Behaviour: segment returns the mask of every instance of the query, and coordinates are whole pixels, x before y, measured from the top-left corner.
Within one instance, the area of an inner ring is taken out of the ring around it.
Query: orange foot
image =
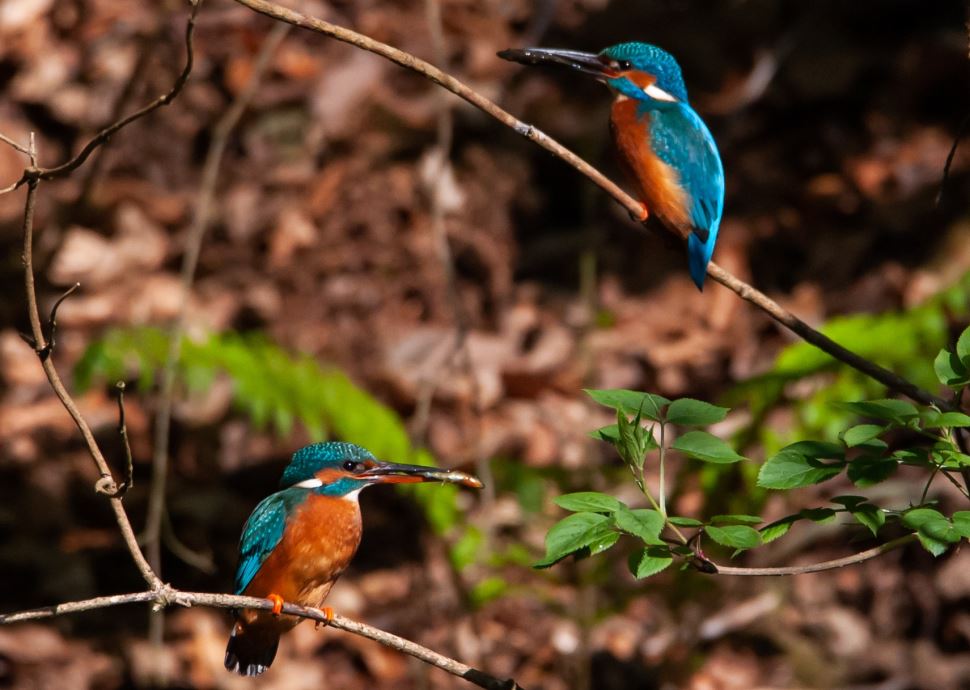
[[[284,601],[282,597],[274,593],[270,593],[266,598],[273,602],[274,605],[272,611],[271,611],[274,616],[278,616],[281,614]]]
[[[639,214],[637,217],[637,221],[643,222],[647,220],[649,216],[649,212],[646,204],[641,204],[641,209]]]
[[[316,621],[315,626],[315,630],[319,630],[321,626],[325,626],[330,624],[334,617],[334,613],[332,608],[328,607],[323,607],[319,609],[323,614],[327,621]]]

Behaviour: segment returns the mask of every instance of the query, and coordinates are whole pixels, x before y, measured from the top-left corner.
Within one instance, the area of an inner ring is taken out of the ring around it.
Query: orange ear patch
[[[315,477],[321,481],[323,485],[331,484],[345,477],[353,476],[353,474],[339,469],[327,468],[316,473]]]
[[[641,89],[645,89],[655,83],[656,79],[654,76],[642,71],[636,70],[629,70],[619,74],[620,77],[625,77]]]

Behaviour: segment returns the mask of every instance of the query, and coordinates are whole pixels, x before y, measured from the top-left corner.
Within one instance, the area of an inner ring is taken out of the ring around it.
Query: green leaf
[[[761,534],[757,531],[750,527],[742,525],[734,525],[721,527],[711,526],[707,526],[703,529],[711,539],[720,544],[742,550],[756,547],[762,544]]]
[[[956,344],[955,352],[964,365],[968,365],[968,360],[970,360],[970,327],[968,327],[960,335]]]
[[[658,537],[664,525],[664,518],[658,511],[650,509],[631,509],[621,506],[614,515],[617,527],[628,533],[641,538],[646,544],[664,544]]]
[[[606,516],[596,513],[583,512],[570,515],[557,523],[550,529],[545,538],[546,552],[545,557],[533,566],[537,568],[545,568],[550,566],[569,555],[584,548],[602,538],[603,534],[602,530],[604,526],[608,528],[611,521]]]
[[[761,488],[776,489],[789,489],[807,486],[820,483],[840,474],[844,466],[844,462],[824,463],[814,458],[810,458],[789,449],[784,449],[766,461],[759,472],[757,483]]]
[[[961,536],[970,540],[970,511],[957,511],[952,516],[952,522],[954,527]]]
[[[663,406],[668,405],[670,401],[662,396],[648,393],[621,389],[611,389],[605,390],[585,389],[586,393],[595,401],[600,404],[618,411],[625,409],[632,414],[641,412],[643,417],[655,421],[660,421]]]
[[[767,544],[783,536],[789,532],[793,524],[800,519],[800,515],[789,515],[774,522],[764,527],[759,531],[762,539],[762,543]]]
[[[555,503],[565,510],[576,512],[611,513],[623,507],[622,503],[612,496],[597,492],[577,492],[563,495],[556,498]]]
[[[871,424],[863,424],[852,427],[844,432],[842,436],[843,440],[848,447],[854,447],[867,442],[875,438],[885,430],[885,427]]]
[[[689,528],[702,526],[704,523],[693,518],[677,516],[668,516],[668,522],[675,525]]]
[[[716,406],[703,401],[689,398],[676,399],[669,405],[666,416],[668,422],[685,426],[707,426],[722,421],[729,412],[729,408]]]
[[[733,514],[729,515],[715,515],[710,519],[710,523],[714,525],[757,525],[763,523],[764,519],[758,516],[739,514]]]
[[[884,481],[898,469],[898,462],[895,458],[878,455],[863,455],[853,459],[849,464],[847,472],[848,478],[857,486],[863,488],[875,485]]]
[[[620,434],[618,424],[611,424],[592,431],[588,435],[595,439],[605,441],[616,444],[620,441]]]
[[[803,440],[791,444],[781,449],[797,453],[807,458],[819,460],[822,459],[843,460],[845,457],[845,450],[841,444],[821,441],[807,440]]]
[[[642,468],[644,462],[645,448],[638,415],[633,423],[628,419],[625,411],[621,409],[617,411],[617,424],[620,440],[615,445],[618,452],[625,462],[638,469]]]
[[[965,386],[970,382],[970,373],[958,355],[947,350],[940,350],[934,361],[934,370],[940,382],[949,387],[953,388],[957,388]]]
[[[913,529],[921,529],[924,525],[936,522],[947,522],[946,517],[937,510],[929,508],[914,508],[905,512],[902,517],[902,521],[904,525]]]
[[[739,462],[746,459],[737,453],[723,440],[707,432],[694,430],[688,432],[677,438],[671,447],[690,457],[707,462],[722,464]]]
[[[970,426],[970,416],[962,413],[953,411],[943,412],[933,409],[924,412],[922,417],[923,427],[927,429],[940,428],[966,427]]]
[[[923,548],[936,557],[940,556],[948,550],[951,544],[938,540],[928,536],[922,532],[917,532],[917,537]]]
[[[886,519],[885,512],[876,506],[871,504],[866,503],[852,507],[849,512],[855,520],[870,530],[874,537],[878,535],[878,531],[885,523]]]
[[[628,561],[630,572],[638,579],[642,579],[658,573],[670,566],[673,561],[668,548],[659,546],[649,546],[642,549],[638,549],[630,554]]]
[[[960,541],[961,535],[961,530],[954,526],[945,516],[935,509],[925,508],[918,508],[907,511],[902,518],[903,525],[917,530],[917,535],[922,545],[936,557],[948,548],[950,544]]]
[[[914,405],[906,401],[895,399],[882,399],[866,401],[837,403],[838,407],[854,412],[860,416],[885,420],[904,425],[910,420],[919,417],[919,412]]]

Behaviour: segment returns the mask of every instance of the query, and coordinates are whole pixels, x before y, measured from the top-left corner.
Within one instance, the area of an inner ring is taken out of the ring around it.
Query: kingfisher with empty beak
[[[309,445],[296,452],[282,475],[280,489],[259,503],[245,524],[240,543],[240,558],[235,577],[234,594],[270,599],[275,604],[272,611],[247,609],[234,611],[235,621],[225,655],[225,667],[246,676],[260,675],[270,666],[276,654],[280,635],[296,626],[302,619],[296,616],[281,615],[284,602],[317,609],[321,606],[338,577],[347,567],[360,544],[362,527],[358,496],[363,488],[382,483],[448,482],[481,489],[480,480],[461,472],[432,467],[381,462],[365,449],[350,443],[328,442]],[[332,609],[322,608],[325,618],[333,619]]]
[[[687,241],[689,272],[698,289],[702,289],[716,241],[723,210],[724,190],[724,173],[717,146],[707,126],[690,106],[680,66],[671,54],[653,45],[636,41],[611,46],[596,54],[569,50],[534,48],[501,51],[498,55],[505,59],[530,65],[549,64],[569,67],[591,76],[606,84],[614,96],[610,117],[611,131],[624,168],[634,183],[636,195],[643,205],[639,220],[645,222],[652,213],[665,226]]]

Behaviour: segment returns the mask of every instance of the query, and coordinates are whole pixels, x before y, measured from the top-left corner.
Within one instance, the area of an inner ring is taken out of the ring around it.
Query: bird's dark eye
[[[626,71],[632,69],[632,63],[627,60],[620,60],[616,62],[616,64],[618,69],[622,71]]]
[[[343,469],[349,472],[355,472],[361,463],[354,461],[347,461],[343,463]]]

